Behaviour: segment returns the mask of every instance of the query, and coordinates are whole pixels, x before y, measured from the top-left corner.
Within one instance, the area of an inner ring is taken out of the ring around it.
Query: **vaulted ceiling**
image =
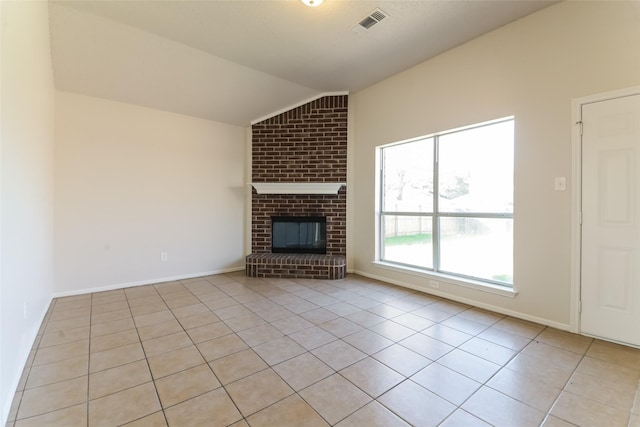
[[[550,5],[556,1],[500,0],[496,1],[476,0],[412,1],[326,0],[322,5],[311,8],[296,0],[221,1],[157,0],[134,0],[76,1],[50,0],[52,51],[55,81],[58,89],[130,103],[237,125],[248,125],[251,121],[325,92],[355,92],[490,31]],[[377,9],[386,16],[368,29],[357,24]]]

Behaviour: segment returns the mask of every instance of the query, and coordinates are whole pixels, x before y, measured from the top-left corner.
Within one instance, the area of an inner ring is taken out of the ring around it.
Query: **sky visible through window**
[[[416,140],[383,148],[382,232],[384,236],[382,243],[383,260],[507,284],[512,284],[513,244],[513,151],[514,120],[504,121]]]

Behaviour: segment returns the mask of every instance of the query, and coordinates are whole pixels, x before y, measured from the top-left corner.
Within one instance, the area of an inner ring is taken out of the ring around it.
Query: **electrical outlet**
[[[161,252],[160,258],[161,262],[166,262],[168,259],[168,253],[166,252]]]
[[[435,288],[435,289],[439,288],[439,282],[437,281],[431,280],[429,281],[429,285],[431,288]]]

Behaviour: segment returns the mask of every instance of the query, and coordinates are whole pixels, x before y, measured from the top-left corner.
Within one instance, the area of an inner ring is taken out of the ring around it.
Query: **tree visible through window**
[[[466,128],[380,147],[381,172],[380,183],[380,260],[509,286],[513,285],[513,182],[514,118],[507,118]]]

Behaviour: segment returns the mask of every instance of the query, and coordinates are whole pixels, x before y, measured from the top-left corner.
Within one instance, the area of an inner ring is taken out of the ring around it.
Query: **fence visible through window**
[[[462,129],[380,147],[380,215],[379,246],[380,260],[509,286],[513,285],[513,180],[514,118],[507,118]]]

